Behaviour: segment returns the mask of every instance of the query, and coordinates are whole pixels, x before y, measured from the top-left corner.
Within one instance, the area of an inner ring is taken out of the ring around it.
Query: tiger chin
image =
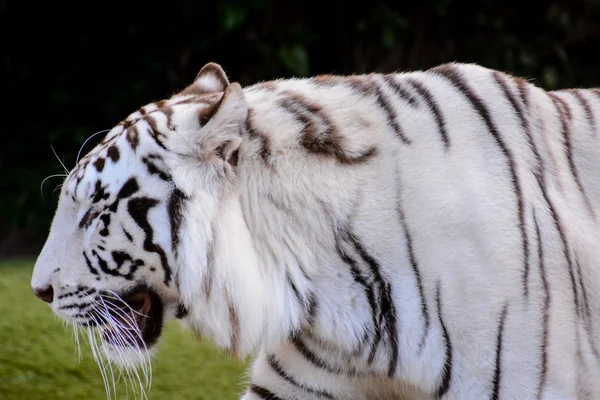
[[[110,130],[102,142],[80,160],[64,182],[49,235],[31,277],[34,293],[80,333],[87,336],[106,383],[110,364],[149,375],[151,359],[166,323],[175,318],[239,358],[255,354],[244,399],[567,399],[600,398],[600,289],[598,204],[600,200],[600,92],[597,88],[547,92],[520,78],[471,64],[445,64],[429,70],[403,73],[315,77],[264,82],[244,88],[229,81],[221,67],[211,62],[202,68],[192,84],[170,98],[143,106]]]

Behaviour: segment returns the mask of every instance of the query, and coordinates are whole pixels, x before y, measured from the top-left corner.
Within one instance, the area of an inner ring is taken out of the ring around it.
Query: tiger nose
[[[52,286],[47,286],[49,287],[38,287],[34,289],[34,293],[37,297],[45,302],[50,303],[51,303],[53,299],[54,293]]]

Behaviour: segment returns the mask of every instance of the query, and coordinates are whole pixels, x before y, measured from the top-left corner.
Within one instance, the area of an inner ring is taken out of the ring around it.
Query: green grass
[[[48,306],[33,296],[30,286],[32,262],[13,261],[0,263],[0,400],[106,399],[106,395],[99,370],[87,345],[82,342],[82,360],[79,362],[71,328],[65,329],[63,323],[53,314]],[[148,394],[149,400],[166,399],[172,400],[185,399],[238,399],[245,386],[245,364],[231,360],[226,354],[205,343],[199,343],[192,333],[181,328],[176,321],[167,326],[154,360],[152,386]],[[125,386],[121,383],[117,389],[117,399],[127,399]],[[128,398],[135,399],[130,390]]]

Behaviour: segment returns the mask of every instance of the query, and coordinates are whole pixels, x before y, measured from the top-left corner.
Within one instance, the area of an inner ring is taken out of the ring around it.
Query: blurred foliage
[[[214,61],[222,65],[232,80],[245,84],[281,77],[304,76],[320,73],[356,73],[427,68],[446,61],[475,62],[532,79],[539,85],[549,89],[565,87],[600,85],[600,0],[497,1],[493,0],[425,0],[417,2],[385,1],[354,2],[327,1],[280,2],[264,0],[173,1],[164,3],[130,2],[32,2],[12,0],[0,0],[0,77],[4,98],[0,163],[0,237],[11,229],[26,227],[43,232],[48,228],[57,197],[52,191],[61,178],[51,179],[45,184],[42,198],[39,187],[43,177],[63,171],[50,149],[51,144],[68,168],[72,167],[81,144],[94,132],[110,127],[143,104],[165,97],[188,85],[205,62]]]

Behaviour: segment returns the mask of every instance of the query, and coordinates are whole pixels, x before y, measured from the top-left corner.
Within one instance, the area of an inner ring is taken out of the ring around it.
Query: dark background
[[[73,168],[78,150],[88,136],[100,130],[109,128],[143,104],[167,97],[191,82],[200,68],[209,61],[220,62],[231,80],[243,85],[274,78],[331,73],[341,74],[419,69],[450,61],[475,62],[528,78],[546,89],[582,86],[600,86],[600,0],[531,1],[469,0],[423,0],[414,2],[348,1],[304,1],[296,3],[255,0],[132,2],[43,2],[0,0],[0,92],[3,98],[0,117],[0,256],[35,255],[47,232],[58,196],[53,190],[63,178],[48,179],[40,193],[40,183],[46,176],[63,172],[52,151],[51,144],[68,169]],[[90,150],[96,141],[92,141],[83,151]]]

